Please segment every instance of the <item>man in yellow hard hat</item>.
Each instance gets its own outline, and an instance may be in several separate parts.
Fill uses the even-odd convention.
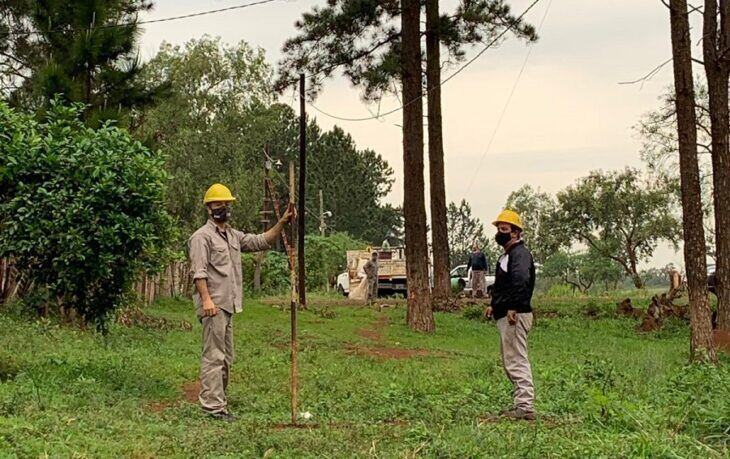
[[[221,184],[214,184],[206,191],[203,202],[209,217],[208,221],[191,236],[188,242],[191,269],[196,289],[194,296],[197,315],[203,326],[203,345],[200,377],[201,387],[199,398],[203,410],[215,418],[231,422],[236,419],[228,409],[226,390],[234,354],[232,331],[232,315],[242,311],[242,280],[241,253],[267,250],[279,238],[284,227],[293,217],[293,211],[288,210],[274,226],[263,234],[255,235],[247,234],[233,228],[227,223],[231,214],[231,206],[235,199],[228,188]]]
[[[533,323],[533,317],[531,303],[535,282],[535,268],[532,256],[522,240],[523,224],[519,215],[512,210],[504,210],[493,223],[497,227],[496,242],[505,249],[497,264],[495,278],[490,306],[485,309],[485,317],[492,317],[496,320],[500,336],[501,353],[504,369],[514,388],[514,402],[512,408],[505,410],[502,414],[507,417],[520,420],[535,420],[534,402],[535,394],[530,363],[528,358],[527,337]]]

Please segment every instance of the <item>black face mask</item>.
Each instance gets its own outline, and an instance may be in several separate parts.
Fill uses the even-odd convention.
[[[495,239],[497,243],[498,244],[503,247],[505,246],[511,241],[512,237],[511,233],[509,233],[497,232]]]
[[[214,221],[219,222],[225,222],[230,218],[231,214],[231,210],[229,206],[226,206],[211,210],[211,214]]]

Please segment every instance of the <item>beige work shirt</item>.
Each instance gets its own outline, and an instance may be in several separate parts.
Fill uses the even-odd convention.
[[[363,271],[364,271],[368,278],[368,280],[372,280],[377,278],[378,274],[378,265],[371,260],[368,260],[363,267]]]
[[[244,233],[234,229],[227,225],[223,232],[212,220],[208,220],[206,224],[197,230],[188,241],[192,275],[194,280],[201,279],[206,279],[209,293],[214,304],[219,308],[230,313],[241,312],[243,291],[242,282],[241,252],[254,252],[266,250],[270,248],[263,234],[256,235]],[[202,318],[202,301],[196,288],[193,298],[197,309],[198,316]]]

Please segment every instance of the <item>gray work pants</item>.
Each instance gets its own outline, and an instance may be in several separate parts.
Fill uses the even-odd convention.
[[[519,408],[527,412],[534,412],[534,405],[535,393],[528,353],[527,337],[533,323],[533,313],[517,313],[517,322],[514,326],[509,324],[506,316],[497,321],[497,325],[500,335],[500,345],[504,369],[507,376],[513,384],[514,408]]]
[[[226,391],[229,379],[230,368],[234,358],[234,351],[232,331],[232,314],[219,309],[217,315],[210,317],[203,317],[201,321],[203,328],[203,340],[200,377],[201,386],[199,400],[204,411],[211,413],[227,412],[227,400]]]

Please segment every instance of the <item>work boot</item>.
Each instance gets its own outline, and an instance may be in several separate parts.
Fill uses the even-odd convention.
[[[527,420],[531,421],[536,419],[534,411],[526,411],[520,408],[516,408],[511,410],[505,411],[501,413],[501,416],[514,420]]]
[[[233,414],[226,412],[219,412],[217,413],[211,413],[210,416],[214,419],[223,421],[231,423],[231,422],[235,422],[237,419]]]

